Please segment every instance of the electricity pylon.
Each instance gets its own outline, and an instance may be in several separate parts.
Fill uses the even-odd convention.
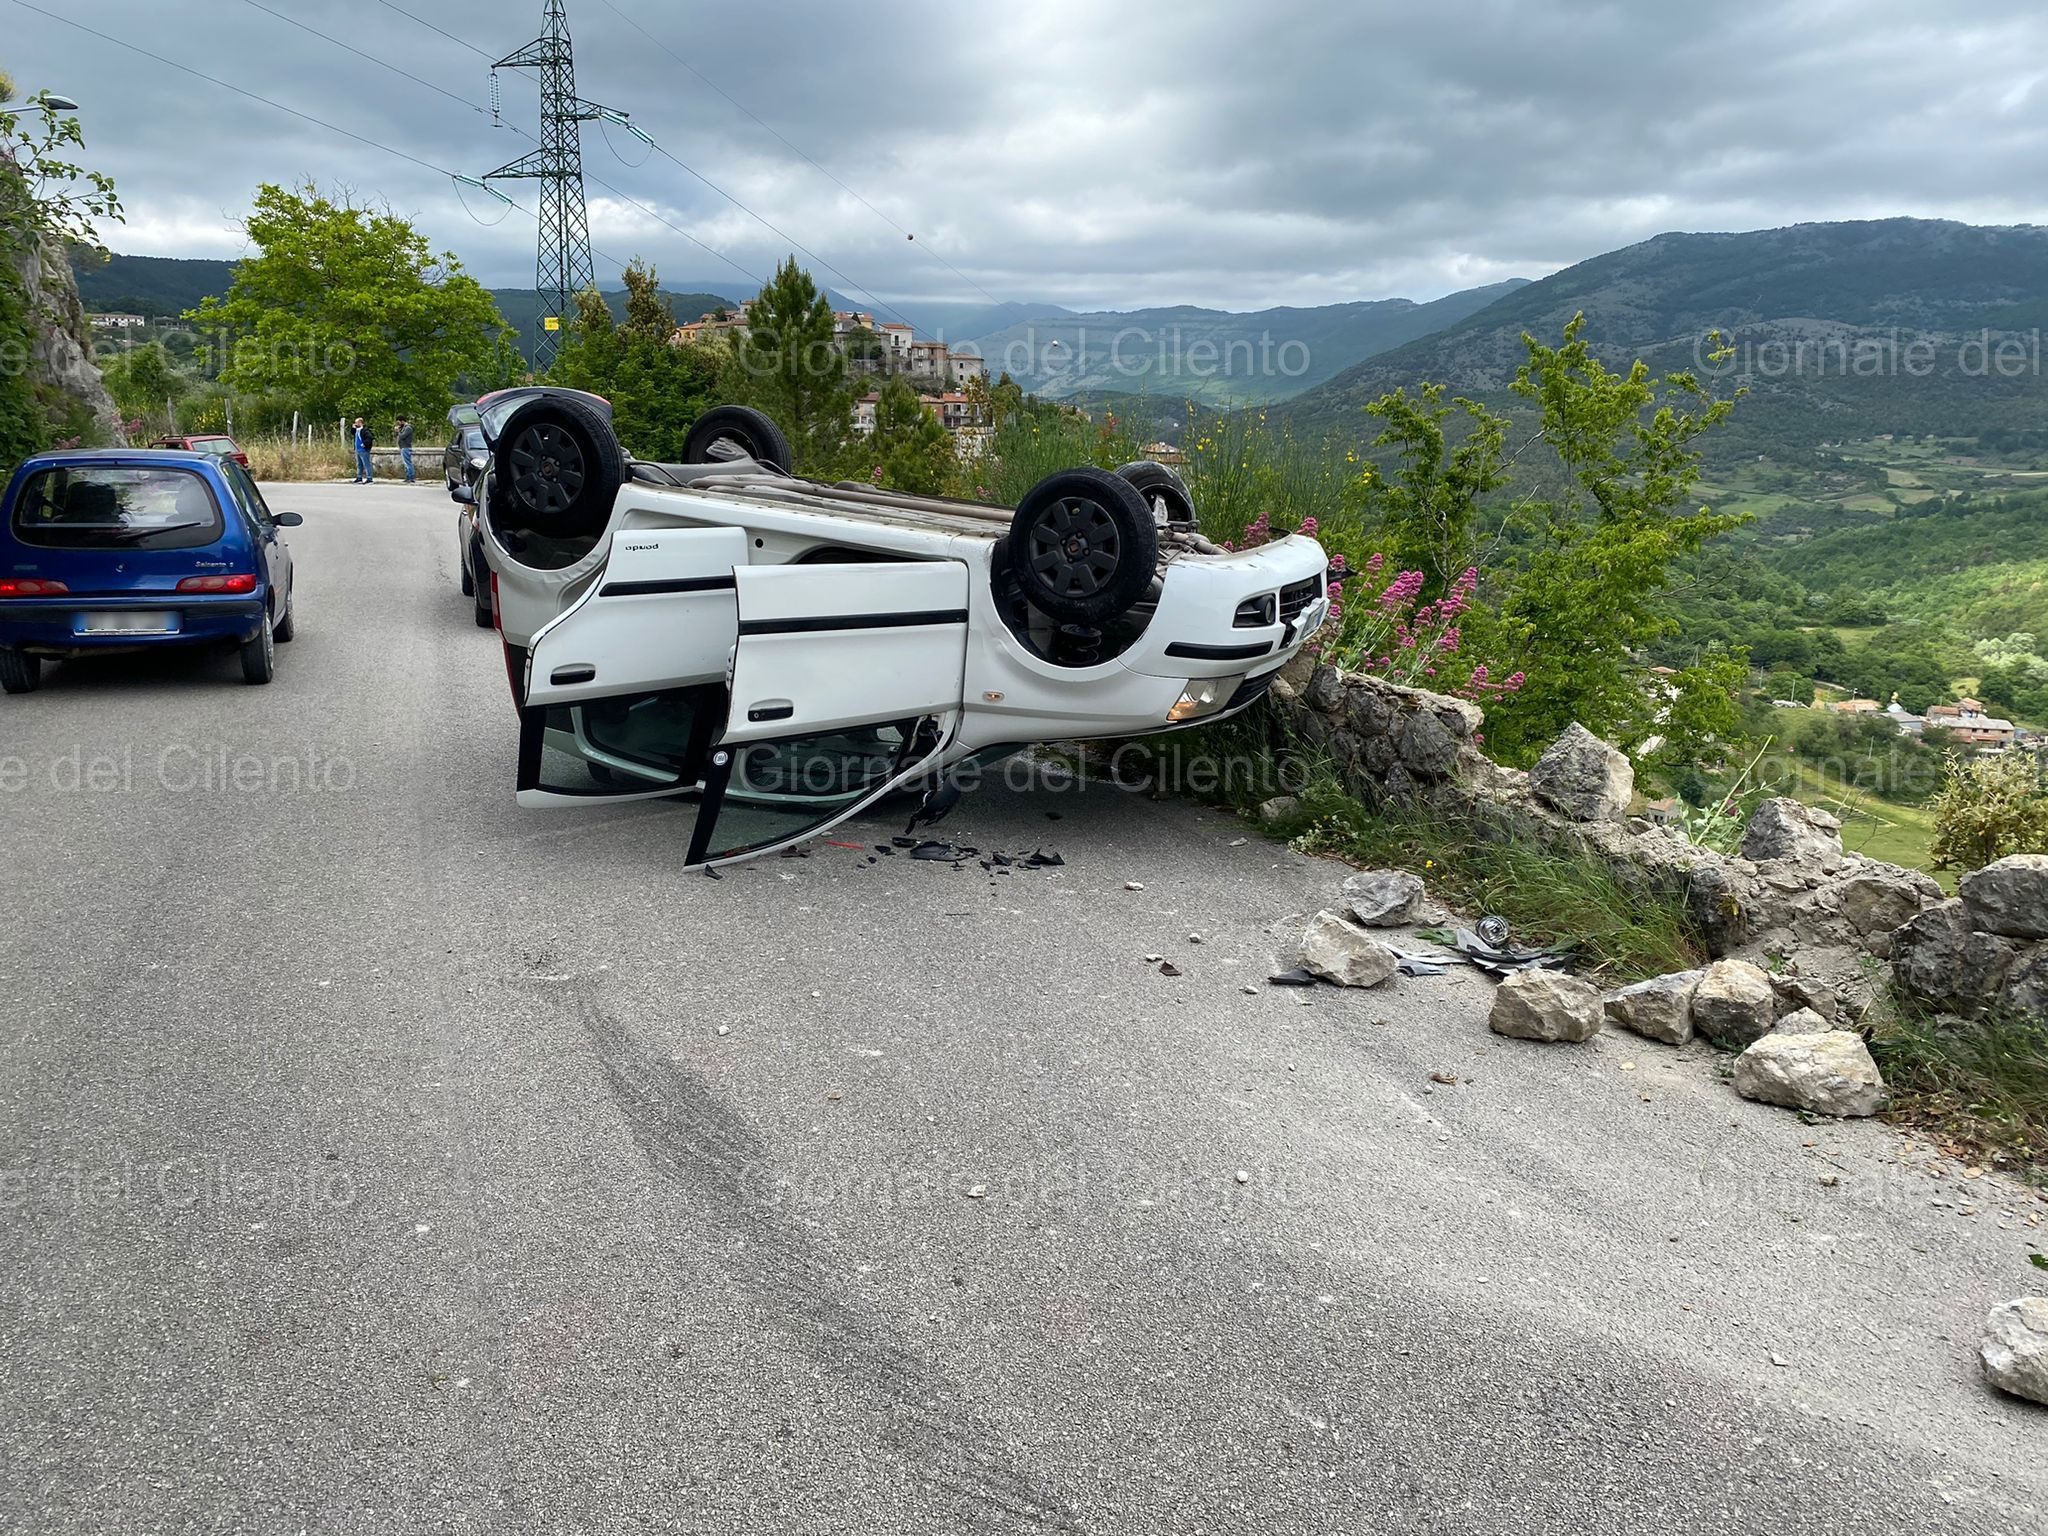
[[[532,358],[537,371],[546,369],[558,350],[560,329],[573,316],[576,295],[594,282],[583,177],[580,128],[584,122],[602,119],[628,126],[627,114],[580,98],[576,93],[573,49],[565,15],[565,0],[545,0],[543,35],[494,64],[492,69],[534,69],[540,76],[540,143],[538,149],[489,173],[482,179],[534,179],[541,183],[536,285],[541,315]]]

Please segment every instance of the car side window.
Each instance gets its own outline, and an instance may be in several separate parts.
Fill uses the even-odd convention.
[[[274,517],[251,473],[236,461],[229,460],[234,475],[246,489],[246,493],[261,524],[269,526],[274,525]]]
[[[221,460],[220,466],[227,480],[237,507],[254,534],[260,539],[266,535],[271,525],[267,507],[263,506],[253,484],[238,464],[230,460]]]

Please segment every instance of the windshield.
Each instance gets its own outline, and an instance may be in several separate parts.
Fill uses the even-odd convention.
[[[218,540],[224,532],[221,509],[210,486],[198,472],[178,468],[87,465],[43,470],[31,475],[23,486],[12,516],[13,534],[25,544],[56,548],[161,550],[203,547]]]

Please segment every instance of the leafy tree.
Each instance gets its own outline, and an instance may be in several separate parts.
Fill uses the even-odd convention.
[[[264,183],[244,228],[259,253],[239,263],[227,296],[208,299],[188,316],[213,337],[224,360],[220,379],[231,388],[285,396],[318,420],[356,414],[387,418],[398,412],[428,417],[448,409],[460,381],[490,369],[507,328],[490,296],[450,253],[436,253],[414,225],[390,212],[356,207],[346,193],[324,194],[309,183],[295,189]]]
[[[1658,746],[1646,758],[1652,766],[1669,769],[1714,758],[1746,735],[1737,696],[1749,673],[1749,661],[1743,654],[1712,646],[1693,666],[1677,670],[1666,682],[1667,702],[1652,724]]]
[[[739,349],[740,368],[736,381],[749,402],[773,416],[790,441],[798,469],[827,469],[837,461],[850,431],[853,399],[845,360],[836,346],[831,306],[793,256],[782,263],[748,310],[748,334]]]
[[[109,361],[102,371],[105,384],[124,414],[136,417],[152,416],[188,391],[192,382],[178,369],[160,343],[147,343],[135,347]]]
[[[1424,572],[1423,599],[1432,600],[1442,596],[1465,570],[1479,563],[1478,530],[1481,500],[1508,480],[1503,461],[1508,422],[1462,397],[1453,402],[1466,418],[1467,434],[1453,447],[1443,426],[1453,407],[1442,404],[1444,386],[1425,382],[1417,399],[1398,389],[1367,406],[1367,413],[1384,424],[1373,445],[1397,453],[1400,467],[1388,479],[1369,468],[1357,479],[1355,498],[1366,518],[1382,525],[1381,551],[1396,568]]]
[[[1638,741],[1653,730],[1656,701],[1634,656],[1673,625],[1666,599],[1673,564],[1748,519],[1688,504],[1701,473],[1696,441],[1727,418],[1734,401],[1713,399],[1690,372],[1654,379],[1640,360],[1625,374],[1610,373],[1586,346],[1583,315],[1566,325],[1561,347],[1552,349],[1525,335],[1529,355],[1512,387],[1540,410],[1541,436],[1560,460],[1566,479],[1552,494],[1528,499],[1511,514],[1520,545],[1511,555],[1491,653],[1519,655],[1526,677],[1522,689],[1489,709],[1489,748],[1512,764],[1530,761],[1573,720],[1612,740]]]
[[[98,250],[97,219],[122,219],[121,205],[110,177],[71,162],[67,154],[84,141],[78,120],[53,108],[46,94],[31,98],[25,110],[0,107],[0,474],[26,455],[90,425],[77,399],[36,389],[27,366],[41,331],[53,322],[36,311],[21,269],[44,258],[45,251],[75,244]],[[14,96],[14,82],[0,70],[0,103]]]
[[[957,465],[952,436],[908,384],[900,378],[890,380],[879,393],[874,430],[860,448],[883,484],[914,494],[937,495],[945,488]]]
[[[1937,867],[1979,868],[2012,853],[2048,853],[2048,792],[2044,792],[2039,768],[2028,754],[2009,753],[1968,759],[1949,755],[1943,788],[1933,801],[1936,829],[1931,852]]]

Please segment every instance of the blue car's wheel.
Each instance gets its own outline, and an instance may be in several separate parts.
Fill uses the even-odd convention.
[[[252,685],[265,685],[273,680],[275,673],[275,639],[271,624],[266,621],[260,625],[258,635],[241,645],[239,653],[245,682]]]
[[[41,683],[42,659],[10,648],[0,648],[0,692],[10,695],[26,694],[37,690]]]

